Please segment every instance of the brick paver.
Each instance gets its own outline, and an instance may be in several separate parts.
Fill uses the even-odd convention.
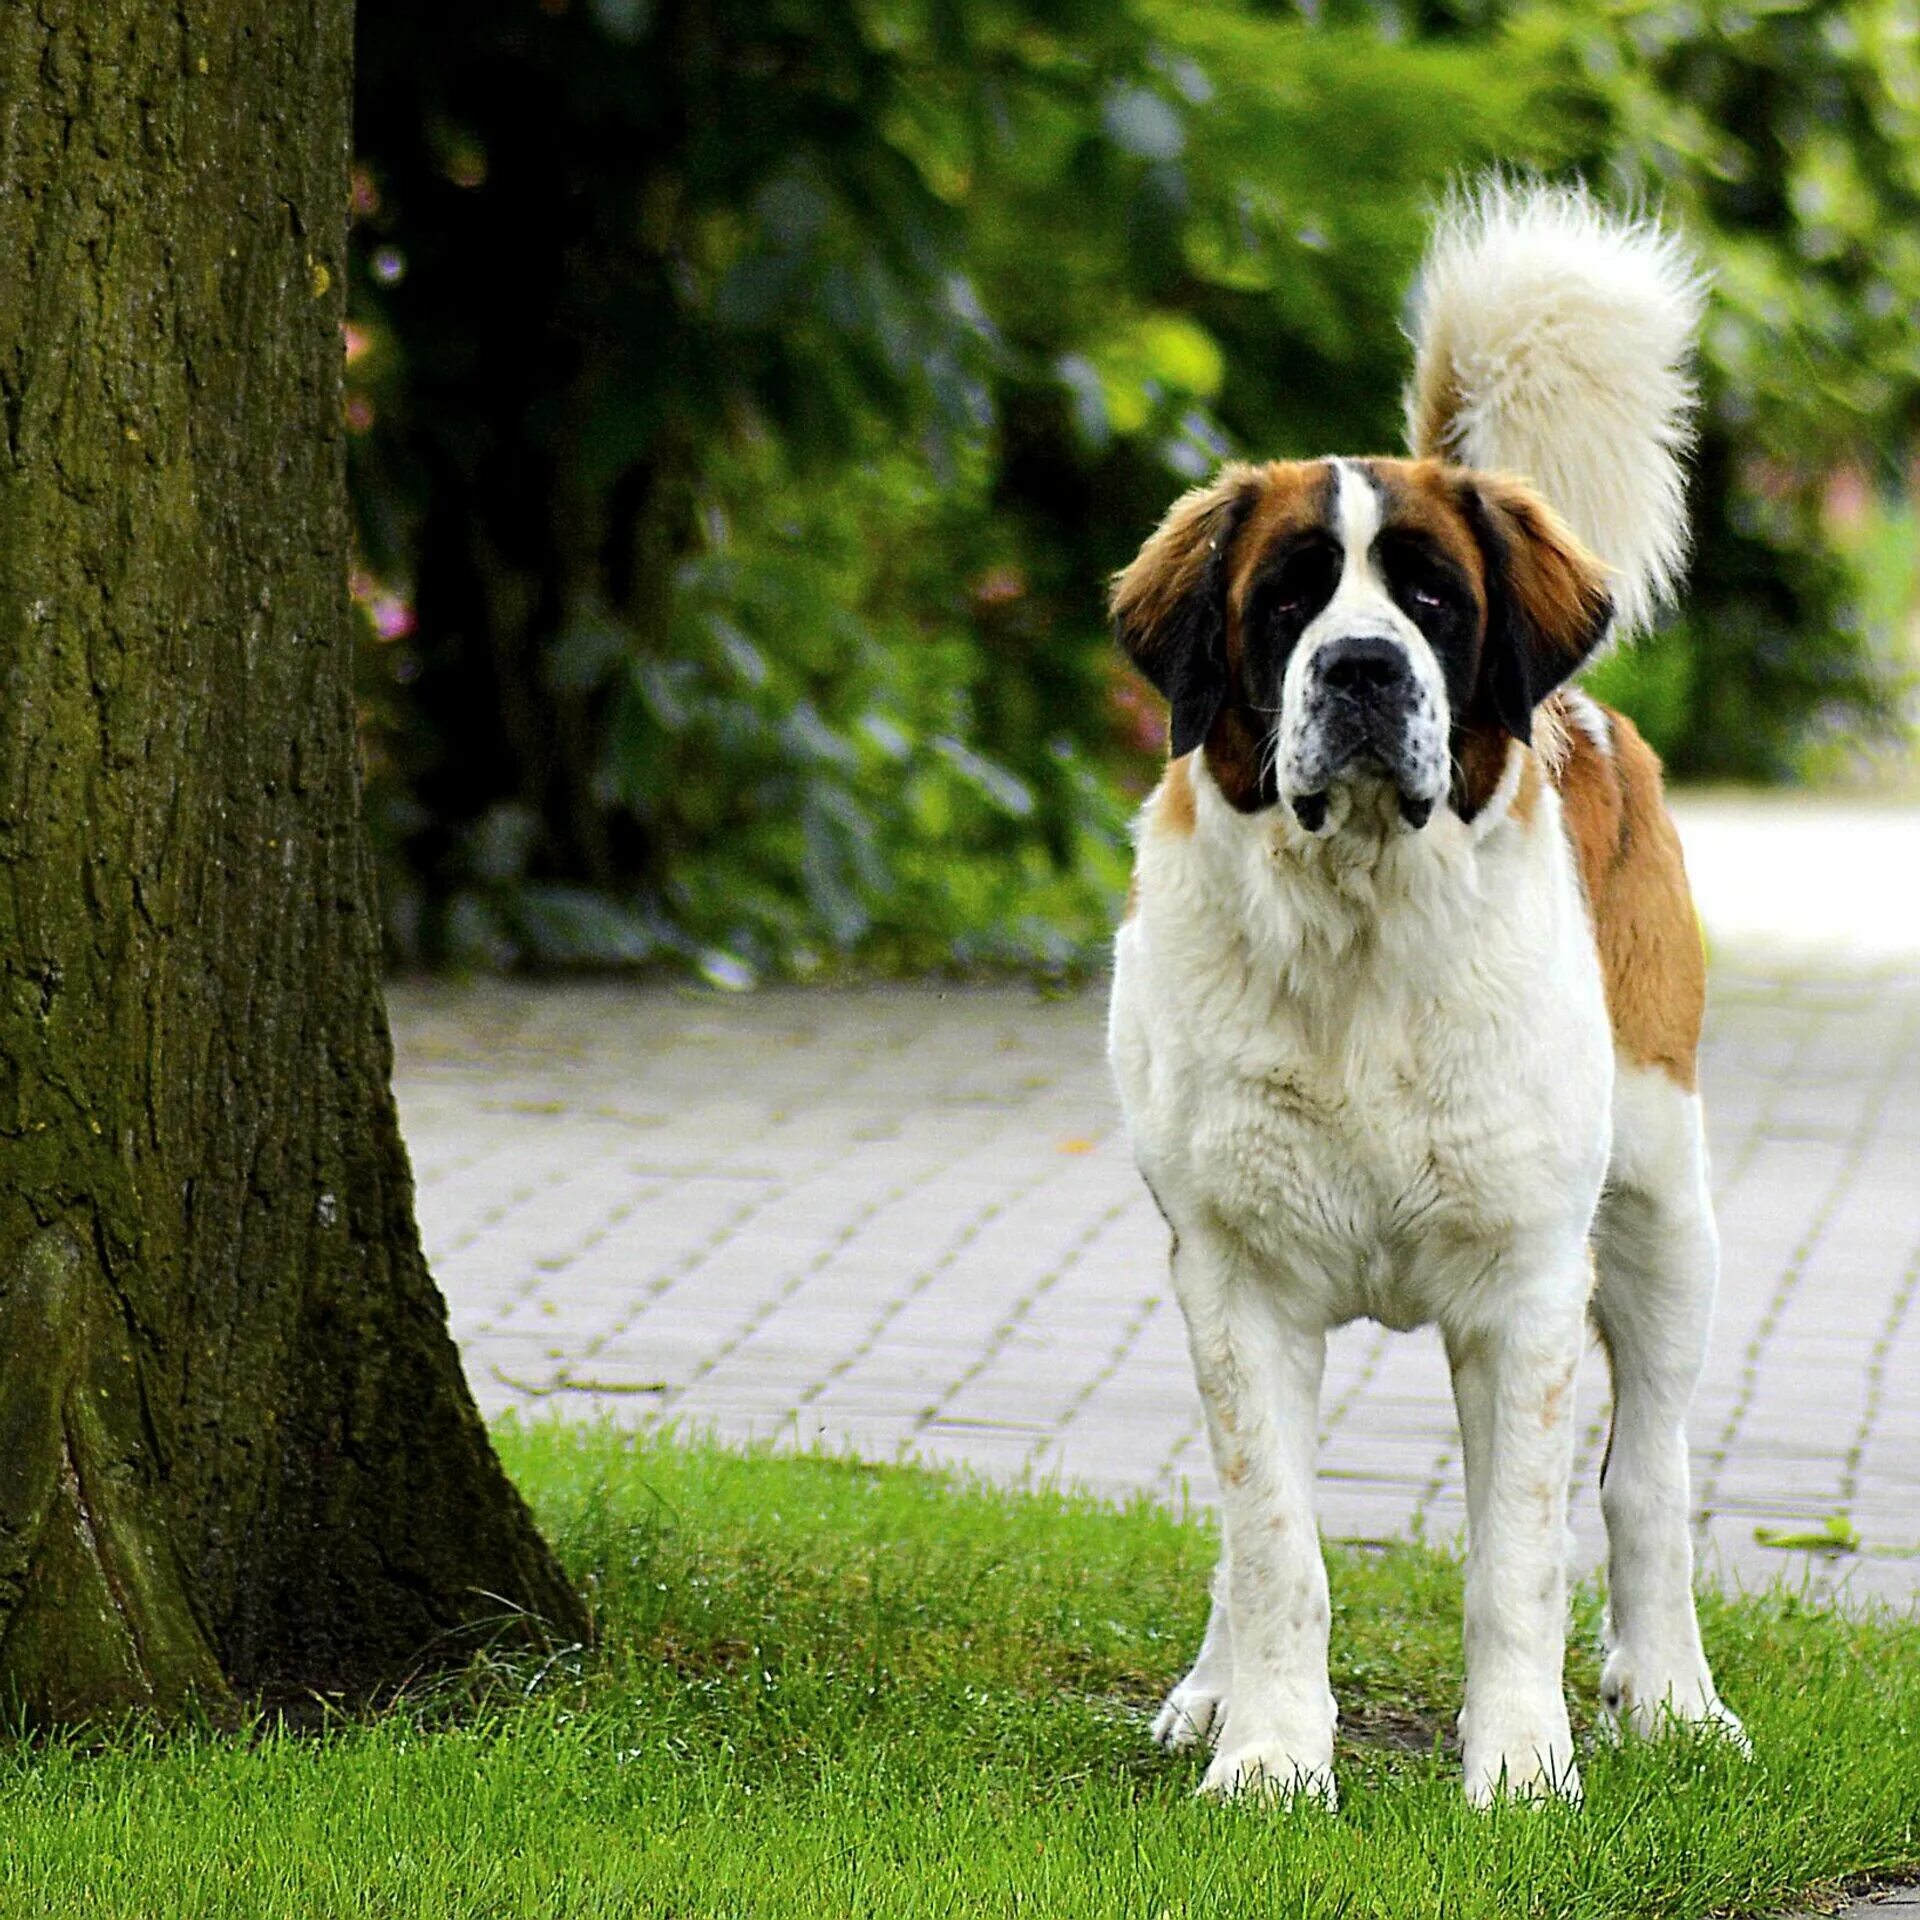
[[[428,1247],[481,1405],[685,1424],[733,1439],[771,1438],[1207,1503],[1214,1488],[1165,1262],[1165,1231],[1131,1166],[1103,1058],[1101,995],[923,985],[724,996],[651,985],[487,985],[397,989],[398,1083]],[[1748,1582],[1782,1574],[1867,1595],[1920,1593],[1920,1586],[1920,1016],[1920,958],[1893,954],[1860,971],[1731,958],[1715,965],[1704,1068],[1726,1266],[1716,1339],[1692,1419],[1701,1535],[1710,1567]],[[1357,1326],[1335,1336],[1327,1373],[1320,1478],[1323,1524],[1335,1537],[1456,1536],[1464,1522],[1458,1437],[1438,1338]],[[1583,1563],[1597,1559],[1605,1368],[1596,1353],[1586,1368],[1574,1528]],[[1756,1527],[1805,1527],[1841,1511],[1859,1528],[1863,1550],[1827,1560],[1759,1545]]]

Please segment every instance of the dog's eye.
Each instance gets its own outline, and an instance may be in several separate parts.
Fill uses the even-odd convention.
[[[1430,564],[1418,559],[1403,559],[1397,566],[1390,563],[1390,575],[1401,606],[1418,621],[1430,621],[1447,617],[1457,605],[1457,597],[1444,575]]]
[[[1272,580],[1266,598],[1267,609],[1273,617],[1293,619],[1317,610],[1331,594],[1335,581],[1335,561],[1331,550],[1324,547],[1310,547],[1299,550],[1287,559]]]

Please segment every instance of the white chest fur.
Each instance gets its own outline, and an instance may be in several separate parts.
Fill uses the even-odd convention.
[[[1141,1168],[1176,1231],[1200,1222],[1228,1231],[1302,1316],[1329,1326],[1364,1314],[1396,1327],[1469,1324],[1495,1305],[1487,1296],[1587,1231],[1608,1157],[1612,1051],[1594,943],[1550,788],[1525,825],[1501,805],[1470,827],[1446,812],[1416,835],[1382,819],[1382,831],[1308,840],[1281,811],[1242,817],[1196,769],[1191,833],[1141,823],[1139,909],[1118,936],[1110,1052]]]

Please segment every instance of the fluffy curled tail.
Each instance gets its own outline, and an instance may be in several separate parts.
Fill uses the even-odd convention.
[[[1683,459],[1691,443],[1695,391],[1688,364],[1705,288],[1678,239],[1650,220],[1609,212],[1585,190],[1495,179],[1456,199],[1443,213],[1417,281],[1413,304],[1414,376],[1406,396],[1408,437],[1414,453],[1526,476],[1612,571],[1616,635],[1642,628],[1677,585],[1688,547]]]

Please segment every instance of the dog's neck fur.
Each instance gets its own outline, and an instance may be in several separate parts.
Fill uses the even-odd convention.
[[[1306,1043],[1325,1060],[1342,1059],[1361,1031],[1421,1019],[1435,1003],[1487,991],[1487,970],[1524,998],[1536,971],[1553,966],[1567,931],[1569,869],[1552,855],[1560,831],[1551,794],[1526,822],[1514,808],[1527,756],[1516,746],[1493,801],[1469,822],[1446,810],[1416,833],[1399,821],[1392,794],[1355,793],[1332,831],[1309,835],[1282,806],[1244,815],[1221,793],[1198,754],[1189,766],[1194,809],[1189,832],[1174,831],[1150,803],[1141,831],[1142,908],[1151,946],[1192,1001],[1190,1033],[1233,1035],[1229,1051]]]
[[[1248,814],[1232,807],[1206,769],[1204,751],[1194,760],[1195,834],[1204,861],[1225,884],[1219,897],[1239,901],[1249,927],[1271,938],[1290,922],[1301,945],[1343,954],[1358,942],[1386,938],[1401,930],[1390,921],[1406,921],[1411,933],[1423,922],[1436,931],[1483,896],[1479,871],[1483,857],[1504,858],[1520,828],[1513,809],[1526,766],[1527,750],[1514,741],[1493,794],[1470,822],[1444,809],[1422,830],[1409,830],[1399,818],[1397,797],[1387,781],[1355,781],[1334,789],[1326,829],[1310,834],[1283,805]]]

